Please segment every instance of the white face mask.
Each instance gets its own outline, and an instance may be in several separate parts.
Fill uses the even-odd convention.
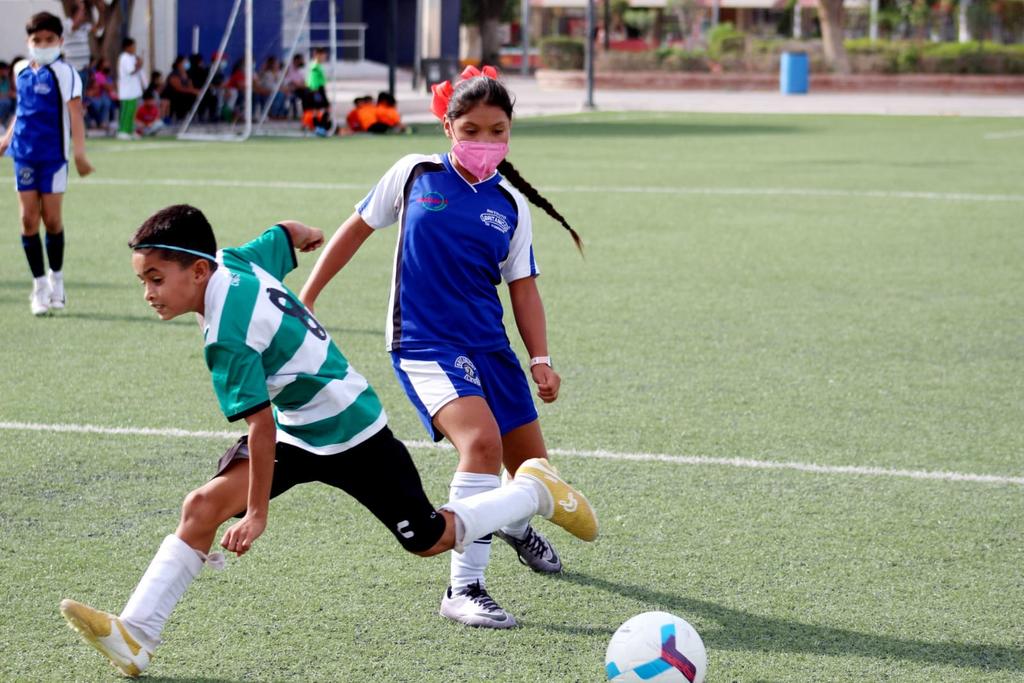
[[[42,48],[33,47],[29,46],[29,51],[31,58],[38,64],[44,66],[48,65],[55,61],[60,57],[61,51],[61,46]]]

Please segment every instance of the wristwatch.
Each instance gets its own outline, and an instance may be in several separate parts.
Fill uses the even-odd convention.
[[[552,362],[550,356],[539,356],[531,358],[530,362],[530,366],[531,370],[534,366],[541,365],[546,365],[553,368]]]

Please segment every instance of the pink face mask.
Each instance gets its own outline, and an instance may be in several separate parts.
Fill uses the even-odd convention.
[[[508,143],[480,142],[463,142],[456,139],[452,149],[453,155],[465,169],[479,180],[484,180],[493,175],[501,161],[507,156],[509,149]]]

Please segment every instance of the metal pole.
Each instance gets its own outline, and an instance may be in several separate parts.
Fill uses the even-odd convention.
[[[329,0],[329,34],[330,66],[331,78],[334,79],[337,73],[337,29],[336,6],[335,0]]]
[[[802,7],[799,0],[794,4],[793,19],[793,27],[792,34],[794,39],[802,39]],[[872,0],[873,2],[877,2],[877,0]]]
[[[878,0],[871,0],[870,5],[870,17],[869,36],[871,41],[878,41],[878,24],[879,2]]]
[[[594,33],[596,21],[595,20],[595,0],[588,0],[587,4],[586,27],[585,50],[586,94],[585,108],[590,109],[595,109],[594,96]]]
[[[396,87],[397,52],[398,32],[398,0],[390,0],[389,4],[390,10],[390,23],[389,36],[387,46],[389,69],[388,74],[389,92],[394,98]]]
[[[422,33],[424,24],[423,19],[423,13],[424,9],[423,0],[416,0],[414,38],[414,60],[411,86],[414,91],[418,89],[423,47]]]
[[[528,76],[530,72],[530,6],[529,0],[521,0],[521,20],[520,18],[522,52],[521,75]]]
[[[253,104],[253,78],[254,74],[253,55],[253,0],[246,0],[245,13],[245,59],[244,63],[246,96],[244,105],[245,117],[245,126],[240,140],[248,139],[252,132]]]

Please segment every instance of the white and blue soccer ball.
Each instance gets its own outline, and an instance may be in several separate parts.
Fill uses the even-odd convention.
[[[605,667],[608,680],[617,683],[703,683],[707,668],[707,654],[701,638],[693,626],[683,619],[667,612],[646,612],[630,618],[620,626],[611,639],[606,652]]]

